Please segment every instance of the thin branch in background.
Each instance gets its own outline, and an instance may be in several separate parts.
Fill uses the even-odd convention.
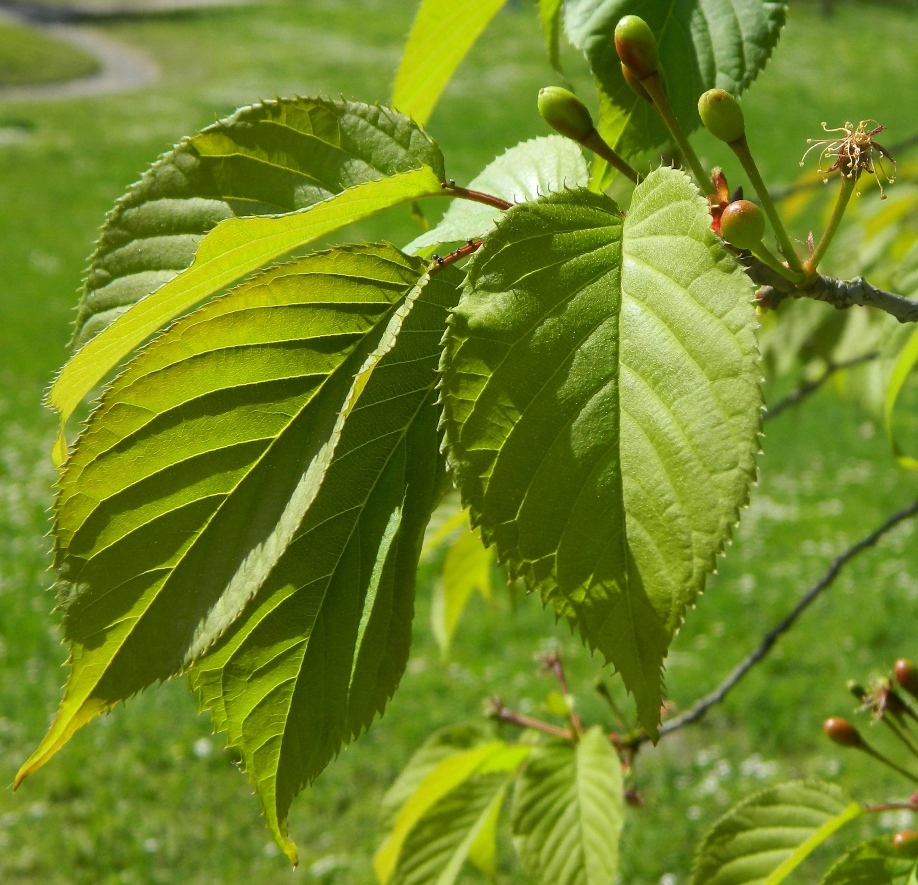
[[[766,657],[780,637],[789,630],[806,609],[833,583],[844,566],[861,553],[875,545],[882,537],[899,524],[918,513],[918,499],[909,505],[893,514],[879,527],[836,557],[821,578],[803,594],[789,614],[764,636],[758,647],[736,666],[724,681],[712,691],[700,699],[684,713],[664,723],[659,730],[661,737],[701,720],[712,707],[722,702],[731,691],[756,664]],[[650,739],[644,732],[622,741],[625,746],[637,747]]]
[[[544,669],[553,674],[558,683],[568,708],[568,718],[571,726],[571,730],[574,735],[582,733],[582,724],[579,716],[572,706],[573,700],[565,676],[561,655],[557,652],[550,652],[540,656],[540,662]]]
[[[853,358],[835,363],[831,361],[817,378],[804,384],[797,388],[773,405],[768,407],[763,417],[763,421],[767,421],[776,417],[787,409],[796,405],[816,392],[834,375],[838,372],[874,360],[879,356],[878,352],[874,351]]]
[[[569,730],[560,728],[545,722],[515,712],[506,707],[500,697],[494,697],[489,701],[490,709],[487,716],[500,722],[505,722],[516,726],[520,728],[537,730],[552,736],[568,740],[574,740],[574,734]]]

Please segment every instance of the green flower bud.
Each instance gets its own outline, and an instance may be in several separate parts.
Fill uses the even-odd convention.
[[[738,140],[744,136],[745,132],[743,113],[736,99],[729,93],[721,89],[710,89],[699,98],[698,108],[701,119],[706,129],[719,139],[729,144]]]
[[[564,88],[554,86],[542,88],[539,93],[538,100],[539,111],[544,120],[559,133],[577,142],[583,142],[595,128],[589,111],[579,98]]]
[[[648,102],[652,103],[652,98],[640,80],[632,71],[628,66],[623,63],[621,65],[622,73],[627,84],[639,97]]]
[[[826,734],[832,741],[841,746],[856,748],[863,746],[863,741],[858,731],[848,722],[842,718],[833,717],[825,721],[823,727]]]
[[[720,226],[722,235],[725,240],[734,246],[741,249],[752,249],[759,245],[765,232],[765,216],[761,209],[755,204],[746,200],[737,200],[727,205],[723,210],[720,220]]]
[[[634,15],[627,15],[620,20],[616,26],[614,36],[616,50],[622,63],[640,80],[655,74],[658,70],[659,64],[657,41],[651,29],[643,19]]]

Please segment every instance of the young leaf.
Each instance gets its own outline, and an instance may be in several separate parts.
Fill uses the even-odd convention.
[[[607,885],[615,881],[618,862],[618,847],[623,818],[623,790],[620,760],[606,737],[597,726],[585,733],[576,746],[566,742],[553,743],[535,750],[516,786],[511,811],[511,821],[517,849],[523,864],[537,885]]]
[[[864,842],[852,848],[837,862],[831,867],[822,881],[821,885],[911,885],[909,880],[914,874],[918,852],[918,842],[908,843],[899,848],[894,847],[893,838],[888,834]]]
[[[206,298],[281,257],[327,234],[393,206],[422,197],[442,194],[438,177],[428,166],[361,184],[302,211],[274,217],[231,218],[220,223],[201,242],[191,266],[121,315],[80,349],[63,368],[50,391],[49,404],[60,413],[62,428],[81,401],[122,359],[168,322],[187,311]],[[66,446],[62,435],[55,448],[55,460],[60,464],[66,456]]]
[[[423,780],[446,758],[477,746],[492,742],[494,738],[493,730],[484,724],[466,724],[444,727],[430,735],[421,747],[415,752],[386,793],[382,801],[382,814],[384,823],[387,828],[391,828],[400,809],[416,791]]]
[[[503,6],[507,0],[422,0],[408,39],[396,78],[391,103],[399,111],[423,125],[429,118],[441,94],[458,66],[486,27]]]
[[[560,59],[560,29],[563,0],[539,0],[539,12],[550,63],[554,69],[563,75]]]
[[[75,325],[73,344],[77,349],[137,301],[154,291],[190,264],[201,238],[221,221],[236,216],[281,214],[305,209],[356,185],[427,166],[443,181],[443,160],[439,148],[418,125],[388,108],[351,101],[320,98],[294,98],[269,101],[241,109],[181,142],[163,156],[120,198],[106,220],[89,267]]]
[[[903,451],[896,437],[894,427],[894,417],[897,401],[905,384],[918,363],[918,330],[914,330],[908,337],[892,363],[889,373],[884,405],[884,415],[887,434],[892,445],[894,455],[902,466],[912,469],[918,469],[918,458]]]
[[[658,40],[660,64],[666,75],[666,86],[674,111],[686,132],[700,125],[696,101],[705,90],[718,86],[738,96],[762,70],[776,45],[786,17],[786,0],[713,0],[705,5],[703,15],[694,4],[674,4],[660,0],[638,4],[628,0],[569,0],[565,4],[566,31],[572,43],[585,53],[603,96],[603,112],[598,127],[605,140],[618,152],[627,156],[662,144],[668,138],[666,130],[650,103],[638,97],[623,79],[620,61],[611,37],[617,22],[628,13],[636,13],[646,21]]]
[[[448,311],[457,301],[461,272],[446,266],[410,297],[393,319],[377,349],[365,363],[336,419],[332,440],[340,434],[319,487],[295,533],[267,580],[216,646],[193,669],[191,680],[218,727],[238,749],[263,806],[269,827],[287,855],[294,859],[297,851],[287,836],[287,814],[293,797],[319,774],[339,749],[366,729],[395,691],[409,654],[417,564],[426,525],[443,487],[444,475],[439,449],[436,366]]]
[[[490,848],[480,837],[493,831],[495,814],[499,811],[509,781],[531,751],[531,747],[495,741],[445,758],[421,783],[402,808],[395,822],[392,832],[374,858],[374,867],[381,885],[452,885],[474,846],[479,862],[488,864]]]
[[[839,829],[862,814],[862,808],[835,785],[816,780],[791,782],[766,789],[739,803],[715,824],[699,848],[695,863],[692,885],[778,885],[814,850]]]
[[[434,635],[444,657],[448,653],[459,619],[472,594],[477,591],[487,601],[491,596],[491,570],[494,559],[493,551],[484,547],[478,532],[465,529],[450,547],[447,553],[440,578],[435,587],[431,611],[431,617]]]
[[[513,204],[531,201],[547,194],[565,189],[585,186],[590,176],[580,147],[570,140],[557,135],[550,135],[522,142],[495,159],[469,184],[469,188],[497,196]],[[450,205],[439,224],[410,243],[404,250],[411,255],[436,246],[486,236],[501,216],[501,210],[479,203],[466,200],[455,200]]]
[[[453,316],[444,356],[444,412],[449,462],[486,542],[496,544],[499,558],[579,628],[585,640],[613,663],[636,698],[642,724],[653,735],[659,720],[662,660],[688,605],[693,603],[737,519],[753,478],[761,405],[751,284],[711,231],[707,205],[683,173],[660,168],[639,184],[626,222],[610,198],[585,191],[564,192],[509,209],[473,260],[460,304]]]
[[[61,709],[44,741],[23,767],[16,782],[45,762],[79,727],[117,702],[187,667],[227,629],[290,545],[324,484],[355,375],[378,346],[381,337],[424,273],[425,265],[386,245],[337,249],[273,269],[183,319],[141,353],[111,385],[78,442],[62,476],[55,517],[55,562],[60,578],[64,634],[71,646],[71,671]]]

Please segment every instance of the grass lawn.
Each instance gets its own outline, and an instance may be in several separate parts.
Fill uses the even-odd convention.
[[[183,135],[261,95],[322,92],[385,100],[413,10],[397,0],[312,0],[191,16],[110,23],[104,33],[152,53],[165,77],[147,91],[97,100],[0,107],[0,127],[26,134],[0,143],[0,632],[0,782],[10,783],[19,764],[39,740],[59,700],[64,662],[48,587],[47,514],[54,474],[47,457],[54,421],[39,405],[42,388],[63,360],[81,268],[106,209],[155,156]],[[180,679],[142,695],[78,733],[69,746],[15,795],[0,792],[0,881],[28,885],[188,885],[289,882],[291,873],[264,829],[255,798]],[[636,775],[647,807],[629,814],[621,880],[631,885],[686,884],[693,845],[729,802],[761,785],[800,775],[836,776],[860,798],[884,798],[890,782],[873,767],[832,748],[821,735],[821,719],[853,707],[843,682],[878,673],[900,655],[918,656],[914,627],[918,603],[918,529],[911,523],[856,561],[761,668],[709,719],[642,754]],[[892,465],[883,431],[828,390],[767,426],[760,482],[728,556],[672,648],[667,675],[671,699],[685,707],[727,673],[840,551],[915,496],[918,482]],[[290,831],[302,851],[297,881],[370,885],[380,796],[410,754],[431,730],[463,717],[480,717],[483,698],[498,693],[517,710],[536,712],[551,686],[533,671],[532,656],[545,641],[561,643],[587,720],[611,722],[590,688],[599,667],[533,598],[487,608],[476,601],[459,630],[451,662],[441,665],[427,622],[436,562],[421,573],[413,656],[401,688],[381,722],[343,754],[293,805]],[[918,94],[918,68],[908,54],[918,38],[916,15],[893,8],[841,6],[830,19],[796,6],[776,57],[744,104],[752,141],[769,182],[793,181],[807,136],[814,137],[821,122],[876,117],[892,128],[891,143],[918,130],[918,118],[902,96]],[[538,87],[556,81],[544,59],[536,15],[527,3],[503,13],[458,75],[429,127],[446,152],[449,174],[461,183],[513,142],[545,132],[534,106]],[[407,208],[360,226],[352,235],[405,241],[415,234]],[[505,852],[500,883],[525,883]],[[728,163],[719,145],[700,139],[706,161]]]
[[[61,82],[88,76],[98,72],[100,68],[98,61],[92,56],[75,46],[52,38],[31,27],[0,21],[0,88]]]

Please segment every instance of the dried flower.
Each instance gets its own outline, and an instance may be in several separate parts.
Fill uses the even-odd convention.
[[[857,180],[863,171],[876,178],[880,191],[881,199],[886,199],[880,175],[890,184],[895,180],[895,160],[884,147],[874,140],[874,136],[886,129],[874,120],[866,120],[859,123],[855,128],[851,122],[846,122],[844,127],[829,129],[824,121],[821,125],[826,134],[843,133],[843,135],[824,139],[807,139],[810,145],[800,162],[801,167],[808,154],[819,146],[822,146],[819,163],[819,172],[827,176],[834,171],[839,171],[844,177]],[[893,165],[893,176],[885,167],[884,160],[888,160]],[[823,163],[831,160],[833,164],[824,170]]]

